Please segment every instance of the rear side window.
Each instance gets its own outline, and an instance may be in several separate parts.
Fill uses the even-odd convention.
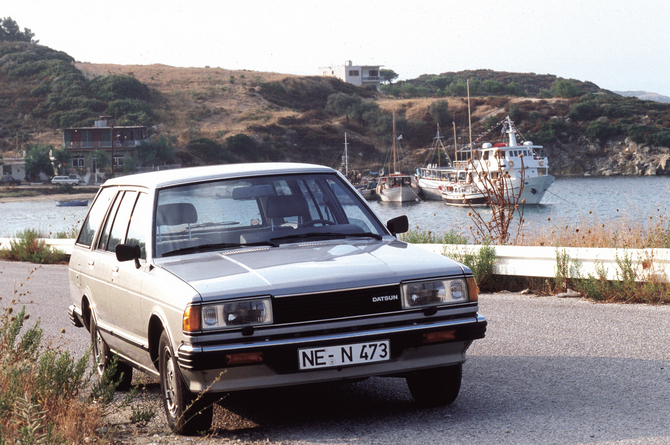
[[[137,198],[137,192],[126,192],[123,196],[114,220],[108,241],[105,249],[108,251],[114,252],[117,245],[122,243],[124,241],[130,221],[130,217]]]
[[[95,237],[96,233],[99,229],[104,218],[110,203],[116,191],[116,188],[104,188],[99,194],[91,208],[83,224],[77,239],[77,243],[86,246],[91,246]]]
[[[151,204],[148,195],[140,193],[131,218],[126,239],[126,244],[136,244],[140,246],[141,250],[141,258],[146,260],[146,250],[147,228],[150,228],[150,220],[151,214],[149,210]]]

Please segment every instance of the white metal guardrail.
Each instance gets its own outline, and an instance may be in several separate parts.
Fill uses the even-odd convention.
[[[629,267],[635,272],[637,281],[647,281],[651,279],[659,281],[670,281],[670,249],[621,249],[599,248],[566,248],[531,246],[493,246],[495,250],[495,274],[504,275],[538,277],[555,277],[557,270],[557,260],[565,264],[566,270],[571,278],[594,276],[598,277],[602,271],[609,280],[615,280],[624,276],[621,267]],[[471,245],[416,244],[416,246],[438,253],[446,252],[471,253],[476,253],[481,246]]]
[[[622,276],[621,267],[627,264],[635,271],[638,280],[643,281],[654,279],[658,281],[670,281],[670,249],[620,249],[598,248],[565,248],[530,246],[493,246],[495,250],[495,274],[502,275],[540,277],[555,277],[557,269],[557,257],[566,267],[570,277],[575,278],[579,276],[585,278],[591,275],[598,278],[600,272],[605,272],[608,279],[614,280]],[[416,244],[417,247],[440,254],[444,251],[460,253],[476,253],[481,246],[470,245]],[[74,239],[44,239],[46,244],[59,249],[69,255],[74,245]],[[11,239],[0,239],[0,248],[9,248]]]

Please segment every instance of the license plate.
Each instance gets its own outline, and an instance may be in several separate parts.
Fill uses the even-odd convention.
[[[389,340],[380,340],[371,342],[354,344],[302,349],[298,349],[299,367],[301,370],[325,368],[330,367],[336,367],[390,360],[390,344]]]

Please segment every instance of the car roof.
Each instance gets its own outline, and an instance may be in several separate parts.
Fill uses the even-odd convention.
[[[256,176],[302,173],[332,173],[336,171],[331,168],[319,165],[298,163],[245,163],[183,168],[136,174],[118,177],[106,181],[103,186],[142,186],[150,188],[160,188],[187,183],[230,178]]]

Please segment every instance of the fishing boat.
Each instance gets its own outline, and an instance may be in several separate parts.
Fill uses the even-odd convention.
[[[443,199],[442,194],[443,190],[446,191],[445,187],[458,181],[458,176],[456,170],[451,164],[451,160],[443,143],[440,133],[440,128],[438,123],[437,128],[437,134],[431,147],[428,153],[427,160],[433,161],[436,154],[437,156],[437,163],[427,163],[425,167],[416,168],[416,181],[422,192],[424,199],[429,200],[439,200]],[[446,158],[446,165],[442,166],[441,161],[443,154]]]
[[[88,200],[69,200],[67,201],[56,201],[56,206],[62,206],[66,207],[73,206],[87,206],[88,204]]]
[[[397,161],[397,142],[401,137],[396,136],[395,117],[395,111],[393,114],[393,143],[392,147],[393,163],[393,168],[388,175],[384,175],[382,171],[377,181],[376,193],[382,201],[389,202],[410,202],[420,200],[419,194],[421,190],[411,175],[401,173],[396,169]]]
[[[458,151],[457,159],[454,163],[457,170],[466,172],[472,177],[475,184],[478,189],[486,192],[495,199],[496,192],[492,188],[492,184],[497,183],[503,184],[502,191],[506,196],[525,204],[539,204],[554,180],[554,176],[548,174],[549,165],[547,157],[538,156],[538,152],[544,147],[538,145],[534,145],[530,140],[518,145],[516,135],[517,131],[514,126],[512,120],[507,116],[506,120],[502,122],[503,130],[507,134],[508,142],[492,143],[488,142],[482,144],[481,149]]]
[[[447,205],[467,207],[474,207],[487,206],[489,203],[489,199],[487,195],[481,191],[475,186],[471,184],[461,183],[457,183],[445,187],[441,192],[441,197]]]
[[[367,200],[372,200],[376,199],[376,191],[377,181],[370,179],[363,179],[359,184],[355,185],[356,190],[361,194],[361,196]]]

